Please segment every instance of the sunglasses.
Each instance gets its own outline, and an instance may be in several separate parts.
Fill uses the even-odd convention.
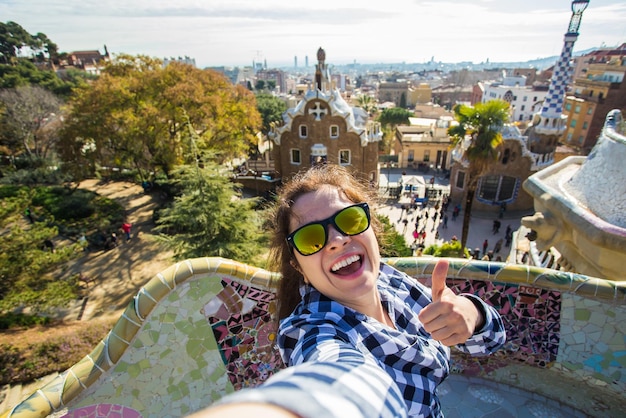
[[[328,236],[327,229],[328,225],[333,225],[335,229],[345,236],[353,236],[361,233],[367,230],[370,225],[370,215],[368,203],[359,203],[345,208],[339,211],[330,217],[323,220],[309,223],[300,227],[287,236],[287,242],[303,256],[308,256],[316,253],[322,250],[328,241]]]

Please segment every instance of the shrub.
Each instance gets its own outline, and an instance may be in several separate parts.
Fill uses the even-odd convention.
[[[38,325],[45,325],[50,323],[50,318],[45,316],[31,315],[16,313],[8,312],[6,313],[0,314],[0,329],[8,329],[20,327],[30,327]]]
[[[426,248],[423,252],[423,254],[430,255],[437,257],[461,257],[461,243],[457,240],[444,242],[441,246],[434,244]],[[469,251],[465,249],[464,256],[466,259],[470,257]]]

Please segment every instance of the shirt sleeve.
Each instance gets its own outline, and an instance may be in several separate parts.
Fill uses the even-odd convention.
[[[406,405],[398,386],[382,368],[355,349],[351,349],[345,343],[328,341],[320,344],[319,348],[309,361],[285,369],[274,375],[258,388],[245,389],[222,398],[217,404],[240,402],[260,402],[273,404],[289,410],[303,417],[354,417],[358,418],[391,417],[407,417]]]
[[[471,294],[462,294],[459,295],[470,299],[479,310],[481,310],[485,320],[483,327],[475,332],[465,343],[456,346],[462,351],[474,355],[486,355],[494,352],[503,346],[506,340],[506,334],[503,322],[501,317],[495,308],[487,304],[479,298]]]

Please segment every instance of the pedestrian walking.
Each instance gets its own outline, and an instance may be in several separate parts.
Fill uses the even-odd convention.
[[[494,253],[499,253],[501,249],[503,243],[503,239],[501,237],[496,243],[494,247]]]
[[[482,246],[483,254],[484,255],[486,255],[488,247],[489,246],[488,239],[485,239]]]
[[[448,217],[447,212],[445,215],[444,213],[443,220],[443,228],[446,229],[447,229],[448,225]]]
[[[127,243],[131,238],[131,232],[132,224],[126,222],[122,225],[122,229],[125,234]]]

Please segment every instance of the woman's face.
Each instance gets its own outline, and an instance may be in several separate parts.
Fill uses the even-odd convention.
[[[327,227],[328,240],[322,250],[309,256],[304,256],[294,250],[294,254],[305,279],[324,295],[347,306],[362,312],[359,306],[371,303],[373,295],[377,295],[376,286],[379,271],[380,257],[379,248],[375,234],[371,226],[361,234],[350,236],[342,235],[332,224]],[[343,193],[333,186],[324,186],[318,190],[301,195],[292,206],[293,215],[290,221],[290,233],[305,224],[326,219],[332,216],[342,209],[360,202],[351,202]]]

